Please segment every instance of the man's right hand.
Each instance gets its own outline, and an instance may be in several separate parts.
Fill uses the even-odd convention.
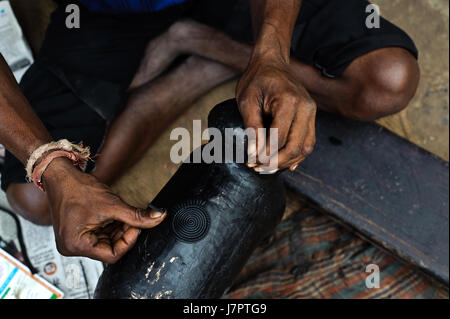
[[[144,210],[132,207],[126,204],[105,185],[99,182],[95,176],[78,171],[68,159],[58,158],[53,161],[44,173],[43,180],[49,201],[58,251],[65,256],[83,256],[109,263],[115,263],[129,250],[134,246],[141,229],[153,228],[162,222],[167,215],[151,210]]]

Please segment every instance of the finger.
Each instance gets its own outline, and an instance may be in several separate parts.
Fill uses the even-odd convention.
[[[278,162],[273,161],[279,150],[284,148],[288,140],[289,133],[298,107],[297,103],[297,99],[284,97],[281,101],[274,101],[268,108],[274,111],[272,113],[272,121],[268,136],[265,140],[261,141],[266,144],[263,153],[258,153],[258,161],[259,165],[257,165],[258,169],[254,168],[256,172],[271,174],[278,171]]]
[[[99,241],[95,246],[91,247],[85,252],[82,255],[92,259],[98,260],[105,263],[109,264],[113,264],[118,261],[120,257],[114,253],[113,248],[110,242],[103,241]]]
[[[112,220],[110,220],[110,221],[94,230],[94,232],[96,235],[100,235],[102,234],[106,235],[114,233],[118,229],[122,227],[123,223]]]
[[[140,233],[140,230],[136,228],[132,227],[123,233],[123,236],[113,243],[113,253],[117,261],[119,259],[134,246]]]
[[[98,228],[91,232],[96,236],[97,241],[98,240],[110,240],[115,241],[123,235],[123,234],[130,226],[121,222],[112,220],[107,224]]]
[[[78,242],[79,248],[76,255],[84,256],[93,259],[101,261],[105,263],[113,263],[118,260],[115,255],[109,238],[99,237],[93,233],[89,233],[87,238],[79,243]]]
[[[316,142],[315,125],[315,121],[311,121],[310,130],[309,128],[308,133],[305,139],[305,140],[302,152],[299,158],[295,159],[295,163],[291,164],[289,163],[291,171],[295,171],[299,165],[300,164],[313,152]]]
[[[249,135],[248,143],[248,147],[247,151],[249,160],[249,166],[255,166],[256,162],[258,146],[258,132],[260,128],[264,128],[263,119],[263,113],[261,105],[258,91],[254,89],[248,88],[247,92],[245,97],[238,100],[238,106],[246,129],[252,129],[254,133]]]
[[[311,134],[316,134],[311,132],[315,132],[315,127],[314,122],[315,120],[314,113],[299,111],[296,115],[292,124],[287,144],[278,154],[278,164],[281,170],[288,167],[297,161],[301,160],[301,157],[309,155],[312,151],[311,149],[314,145],[306,144],[305,145],[306,137]]]
[[[307,157],[303,157],[299,160],[298,160],[293,164],[289,166],[291,167],[288,169],[292,172],[294,172],[298,167],[306,158]]]
[[[289,133],[296,113],[297,106],[295,100],[291,99],[283,99],[283,102],[274,102],[279,104],[270,106],[274,111],[272,115],[272,119],[273,118],[270,129],[278,129],[278,134],[277,138],[278,140],[278,148],[281,149],[285,146],[288,140]],[[269,142],[271,137],[271,131],[269,131]],[[270,146],[268,141],[267,145]]]
[[[147,229],[152,228],[160,224],[164,220],[167,215],[166,211],[162,212],[158,211],[148,208],[149,209],[141,209],[126,205],[118,208],[113,211],[112,218],[116,220],[137,228]]]
[[[121,223],[120,227],[118,227],[112,232],[111,233],[110,237],[112,242],[114,243],[124,236],[124,234],[131,226]]]
[[[281,169],[288,168],[293,172],[298,166],[301,163],[312,153],[316,141],[315,132],[315,111],[310,118],[312,119],[307,122],[309,127],[307,130],[306,136],[302,145],[304,146],[299,146],[299,150],[294,150],[294,148],[289,145],[286,147],[292,149],[292,157],[289,159],[281,158],[281,164],[279,158],[275,158],[279,155],[278,153],[272,154],[272,157],[270,161],[270,165],[262,165],[255,168],[256,172],[267,174],[273,174],[277,172]],[[295,130],[294,125],[298,125],[294,122],[292,130]],[[286,149],[283,149],[283,153],[287,151]]]
[[[140,233],[139,229],[130,226],[123,234],[123,235],[114,242],[111,238],[107,238],[103,237],[99,238],[91,232],[89,235],[89,239],[81,244],[81,246],[77,255],[81,255],[110,264],[117,262],[124,254],[134,246]]]

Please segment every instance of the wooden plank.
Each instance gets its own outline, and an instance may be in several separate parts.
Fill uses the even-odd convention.
[[[307,199],[339,221],[351,227],[369,240],[448,286],[449,280],[449,169],[448,164],[435,156],[374,123],[364,123],[343,118],[320,111],[317,120],[317,145],[314,153],[293,172],[284,172],[283,176],[288,187]]]

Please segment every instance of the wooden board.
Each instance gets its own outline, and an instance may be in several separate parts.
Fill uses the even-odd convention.
[[[449,168],[447,163],[409,142],[374,123],[363,123],[320,112],[317,121],[317,143],[315,151],[296,171],[283,173],[286,184],[298,194],[304,197],[341,222],[351,227],[375,244],[387,250],[395,256],[420,269],[447,286],[449,282]]]

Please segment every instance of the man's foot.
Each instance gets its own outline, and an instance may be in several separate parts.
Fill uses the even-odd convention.
[[[173,40],[170,33],[170,29],[148,43],[145,54],[129,88],[131,90],[141,86],[151,81],[160,75],[174,60],[179,55],[176,44]]]
[[[199,51],[204,43],[208,43],[214,36],[216,30],[190,19],[183,19],[175,23],[165,32],[156,38],[150,41],[146,49],[146,53],[136,74],[129,88],[131,90],[141,86],[153,80],[165,71],[174,60],[181,54],[195,54],[193,46],[199,46]]]

